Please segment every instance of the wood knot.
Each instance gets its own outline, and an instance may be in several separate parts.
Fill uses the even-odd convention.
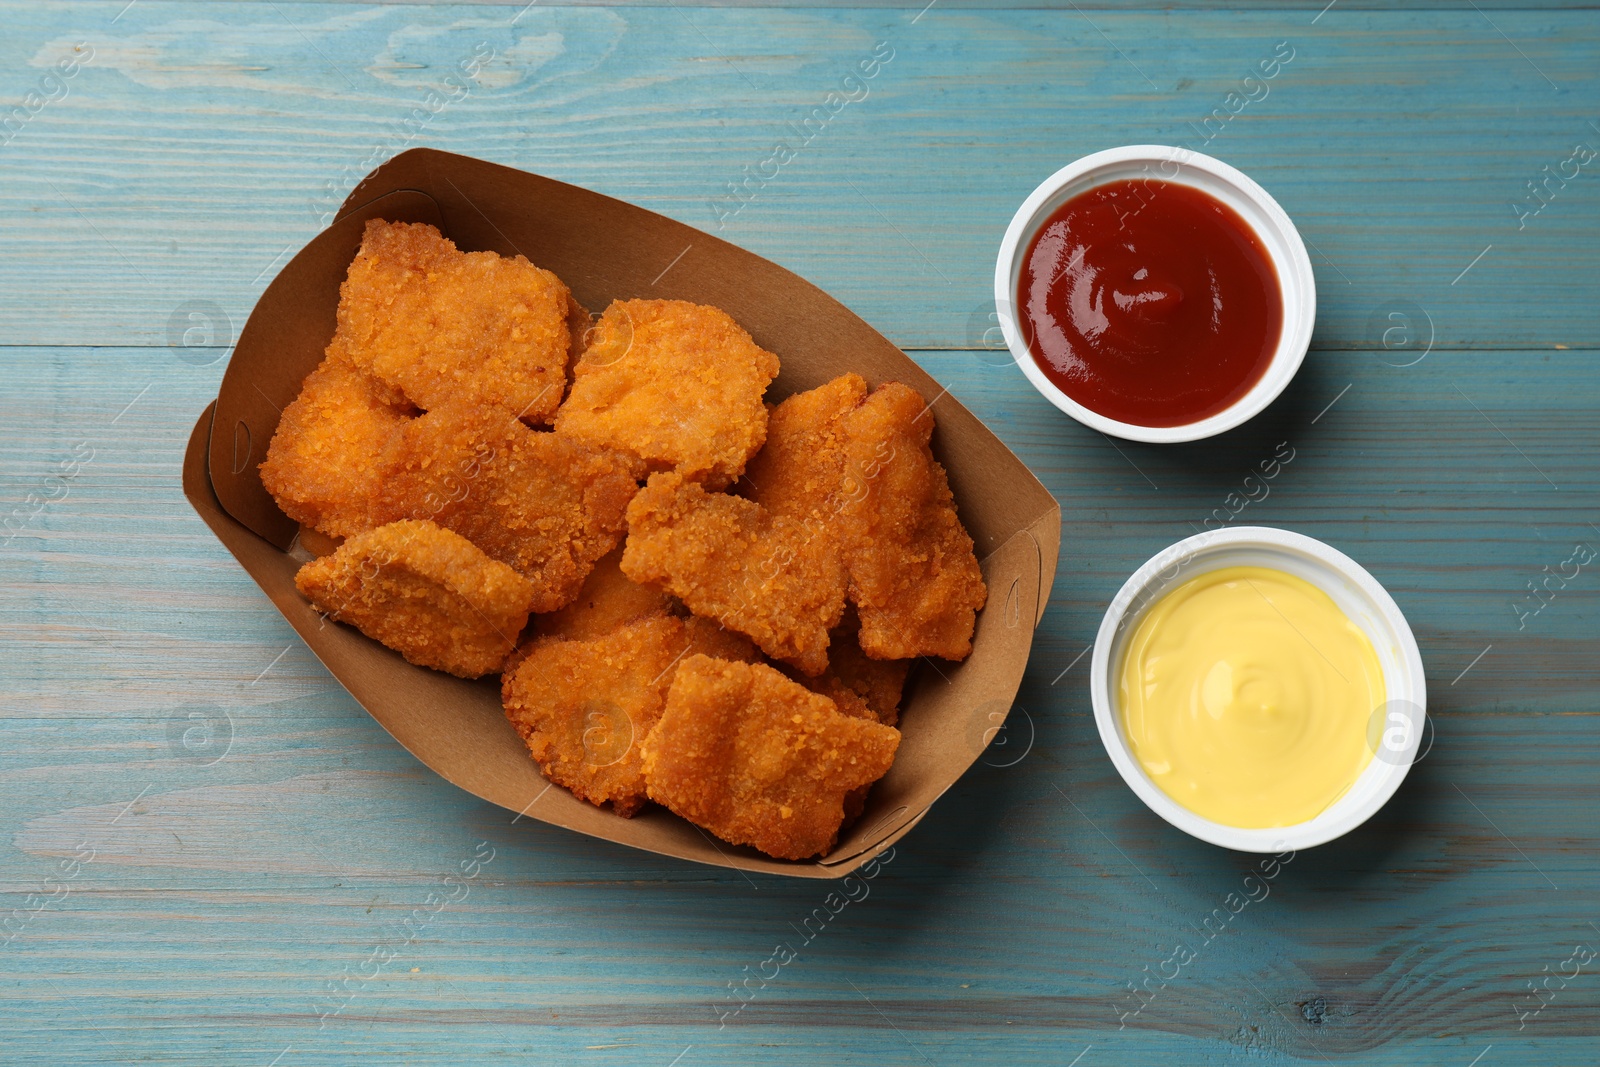
[[[1297,1006],[1306,1022],[1315,1027],[1319,1027],[1325,1022],[1328,1010],[1325,998],[1320,995],[1307,1000],[1297,1002]]]

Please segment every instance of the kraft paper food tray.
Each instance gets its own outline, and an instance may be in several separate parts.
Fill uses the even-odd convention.
[[[978,756],[1010,708],[1027,663],[1034,627],[1045,609],[1059,550],[1061,509],[1016,455],[894,345],[837,301],[791,272],[738,247],[642,208],[543,177],[431,149],[401,153],[365,178],[350,195],[335,222],[298,253],[268,286],[245,325],[215,401],[196,424],[186,453],[183,482],[188,500],[324,664],[374,718],[417,758],[452,783],[513,813],[630,846],[717,866],[804,877],[842,877],[903,836]],[[293,575],[307,556],[296,527],[259,483],[258,469],[281,414],[320,359],[334,331],[339,288],[369,218],[433,223],[462,249],[522,255],[559,275],[586,307],[599,312],[614,298],[677,298],[720,306],[782,360],[782,369],[767,395],[773,401],[854,370],[874,385],[900,380],[933,400],[935,454],[947,468],[961,517],[974,538],[990,592],[967,662],[919,665],[901,711],[902,742],[891,772],[874,787],[866,812],[829,855],[816,862],[784,862],[715,840],[659,806],[626,820],[546,783],[501,710],[497,679],[469,681],[418,667],[347,626],[324,621],[294,589]]]

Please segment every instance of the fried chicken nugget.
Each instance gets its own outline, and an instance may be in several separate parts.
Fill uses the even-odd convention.
[[[897,726],[899,719],[899,705],[911,664],[910,660],[877,660],[866,655],[858,645],[859,620],[855,610],[847,610],[840,624],[830,636],[828,669],[814,679],[798,674],[794,678],[809,689],[834,700],[841,710],[851,714],[865,714],[888,726]]]
[[[390,465],[397,436],[417,412],[397,393],[344,359],[329,356],[306,378],[296,399],[284,410],[259,473],[263,484],[289,518],[334,537],[349,536],[371,528],[374,498]]]
[[[368,221],[363,242],[341,288],[336,334],[329,349],[401,391],[414,404],[426,410],[451,402],[479,402],[501,407],[533,422],[547,422],[562,401],[570,350],[569,313],[574,308],[568,288],[554,273],[536,267],[520,255],[508,259],[492,252],[464,253],[429,224]]]
[[[702,619],[683,619],[662,615],[627,623],[605,634],[582,640],[548,637],[536,639],[519,651],[520,661],[501,679],[504,711],[547,778],[596,806],[611,803],[614,813],[631,818],[646,802],[639,744],[659,718],[674,667],[686,655],[703,652],[734,660],[755,656],[748,642]]]
[[[717,489],[735,481],[766,438],[767,414],[760,398],[779,369],[779,358],[756,345],[748,333],[721,309],[674,300],[628,300],[611,303],[592,332],[589,346],[575,364],[571,392],[556,417],[557,430],[589,443],[627,450],[643,459],[651,471],[672,470]]]
[[[832,848],[843,820],[846,795],[877,780],[889,769],[900,739],[898,731],[875,722],[842,714],[830,699],[811,692],[766,665],[720,661],[704,655],[690,655],[678,666],[663,713],[643,743],[643,773],[649,796],[691,822],[734,844],[750,845],[776,858],[802,860]]]
[[[534,633],[543,637],[557,636],[572,639],[584,639],[602,636],[626,624],[645,618],[668,614],[676,604],[675,599],[658,588],[633,582],[620,569],[622,550],[620,545],[596,562],[575,599],[564,608],[533,618]]]
[[[927,654],[960,661],[970,653],[976,611],[983,606],[987,593],[971,539],[959,520],[944,468],[932,456],[929,445],[934,420],[922,396],[906,385],[890,382],[875,390],[859,407],[844,416],[846,468],[843,519],[851,601],[858,607],[861,623],[859,643],[869,656],[879,659],[904,659]]]
[[[817,388],[790,396],[770,412],[767,442],[748,467],[742,484],[744,495],[775,515],[788,516],[804,523],[810,535],[807,551],[842,553],[852,534],[843,518],[848,494],[860,479],[847,477],[845,419],[868,395],[867,383],[858,374],[845,374]],[[860,626],[856,611],[849,609],[830,637],[828,670],[813,679],[797,673],[794,677],[808,688],[834,700],[846,713],[865,713],[892,727],[898,720],[898,707],[909,664],[903,661],[879,661],[864,656],[857,643]]]
[[[674,472],[654,474],[627,509],[628,533],[621,570],[636,582],[657,584],[682,600],[694,614],[711,618],[751,638],[766,653],[814,676],[827,667],[828,630],[838,622],[844,608],[844,573],[835,554],[815,552],[804,526],[785,516],[774,517],[750,500],[712,492]]]
[[[897,727],[900,697],[910,665],[909,660],[881,661],[868,658],[856,643],[859,625],[846,625],[855,621],[853,611],[847,611],[844,624],[834,630],[829,652],[829,668],[815,679],[795,672],[787,675],[810,690],[833,700],[841,714]],[[843,802],[844,820],[841,831],[854,823],[864,810],[872,787],[869,783],[847,793]]]
[[[867,397],[867,382],[854,373],[843,375],[819,387],[790,396],[770,411],[765,444],[748,465],[741,486],[743,494],[777,515],[786,515],[806,522],[831,543],[838,543],[837,526],[845,478],[846,439],[842,420]]]
[[[573,601],[595,561],[615,547],[623,531],[625,507],[637,490],[638,461],[621,453],[591,448],[556,434],[531,430],[502,408],[451,404],[430,411],[406,425],[396,450],[396,462],[379,493],[375,510],[382,519],[424,518],[455,531],[530,580],[535,587],[534,612],[554,611]]]
[[[526,623],[534,589],[528,581],[505,564],[493,560],[463,537],[427,521],[401,521],[353,535],[334,553],[306,563],[296,575],[296,588],[321,610],[402,654],[409,662],[471,679],[498,670]]]

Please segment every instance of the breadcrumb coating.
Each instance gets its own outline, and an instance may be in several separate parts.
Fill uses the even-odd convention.
[[[847,713],[863,712],[888,726],[897,726],[899,719],[899,706],[911,664],[910,660],[880,660],[867,657],[858,644],[859,621],[855,610],[847,610],[840,624],[830,634],[828,669],[814,679],[799,674],[795,679],[809,689],[833,699]]]
[[[568,315],[573,306],[567,286],[552,273],[537,267],[520,255],[507,258],[492,252],[462,253],[431,224],[368,221],[363,241],[342,285],[335,335],[329,349],[401,391],[409,401],[426,411],[450,402],[481,403],[503,408],[533,423],[547,422],[562,401],[571,344]]]
[[[813,675],[826,668],[830,628],[838,622],[844,608],[844,576],[835,553],[814,551],[823,542],[809,537],[803,525],[785,516],[773,517],[752,501],[726,494],[708,493],[703,486],[670,472],[655,474],[627,508],[628,533],[621,570],[636,582],[653,583],[680,598],[694,614],[713,619],[751,638],[766,653]]]
[[[748,467],[740,486],[743,494],[775,515],[788,516],[806,525],[808,552],[836,554],[842,561],[846,544],[864,535],[851,527],[844,514],[851,496],[860,494],[865,472],[846,468],[850,442],[845,431],[846,417],[868,397],[867,382],[857,374],[845,374],[817,388],[790,396],[770,412],[767,442]],[[886,725],[896,725],[900,698],[909,663],[869,659],[858,647],[859,617],[853,608],[846,611],[829,638],[827,670],[814,678],[796,675],[802,685],[832,699],[848,714],[864,709]]]
[[[551,613],[536,616],[532,621],[537,636],[557,636],[573,639],[586,639],[607,634],[625,624],[645,618],[672,613],[677,604],[674,598],[657,588],[632,581],[619,569],[622,550],[620,545],[596,562],[575,599],[565,607]]]
[[[721,309],[674,300],[628,300],[611,303],[590,335],[589,345],[575,364],[572,390],[556,417],[557,430],[592,444],[626,450],[642,458],[651,471],[672,470],[717,489],[735,481],[766,438],[767,416],[761,397],[779,369],[779,358],[755,344],[748,333]]]
[[[641,768],[640,743],[659,718],[674,667],[687,655],[704,652],[730,659],[754,657],[750,643],[704,620],[657,616],[622,625],[608,633],[581,640],[552,637],[537,638],[522,649],[515,667],[502,678],[502,698],[506,715],[547,778],[594,805],[611,804],[613,812],[631,818],[647,800]]]
[[[321,610],[402,654],[409,662],[471,679],[498,670],[526,623],[534,591],[530,583],[505,564],[493,560],[464,538],[427,521],[400,521],[354,535],[330,555],[306,563],[296,575],[296,588]]]
[[[841,714],[894,727],[898,725],[901,694],[911,663],[906,660],[879,661],[867,657],[858,646],[854,611],[847,610],[844,621],[833,632],[829,650],[829,668],[815,678],[785,669],[785,674],[811,691],[833,700]],[[847,793],[843,802],[844,818],[841,831],[853,824],[863,812],[872,787],[869,783]]]
[[[835,842],[845,815],[845,796],[877,780],[889,769],[899,742],[899,732],[869,719],[846,716],[827,698],[811,692],[766,665],[722,661],[703,655],[690,655],[678,667],[661,716],[643,743],[643,771],[649,797],[728,842],[751,846],[777,858],[800,860],[828,852]]]
[[[373,501],[393,458],[394,447],[400,433],[416,413],[397,393],[343,359],[329,356],[306,378],[296,399],[284,411],[259,471],[262,483],[288,517],[333,537],[347,537],[373,527]]]
[[[310,537],[346,538],[343,545],[300,569],[295,584],[316,606],[421,665],[471,678],[501,670],[503,710],[549,781],[629,818],[651,798],[722,839],[795,861],[827,853],[894,761],[899,710],[912,657],[965,658],[987,590],[944,472],[929,448],[934,419],[917,391],[892,381],[875,390],[850,373],[768,408],[762,399],[780,363],[721,309],[673,300],[616,300],[595,320],[559,278],[519,257],[461,252],[430,225],[371,221],[341,289],[336,333],[322,362],[284,413],[260,469],[263,484]]]
[[[510,565],[535,585],[535,612],[555,611],[574,600],[595,561],[615,547],[623,531],[625,508],[637,489],[638,461],[621,453],[591,448],[555,433],[533,431],[502,409],[453,403],[436,408],[406,425],[396,452],[396,462],[379,493],[375,512],[384,519],[426,518],[463,535],[495,559]]]
[[[854,373],[843,375],[815,389],[791,395],[770,411],[766,441],[760,452],[751,460],[738,487],[743,494],[776,515],[785,515],[804,521],[818,536],[836,544],[840,540],[838,527],[845,477],[845,438],[842,419],[865,399],[868,392],[866,380]]]
[[[928,445],[935,421],[922,397],[907,385],[890,382],[875,390],[859,407],[844,416],[846,485],[842,515],[851,600],[860,611],[860,646],[875,659],[902,659],[928,655],[961,661],[970,653],[976,611],[983,606],[987,592],[971,538],[959,520],[944,468],[933,457]]]
[[[861,609],[863,647],[880,660],[932,655],[961,660],[969,653],[976,612],[987,595],[970,540],[956,514],[945,473],[928,448],[934,419],[919,394],[901,383],[888,383],[869,395],[864,379],[849,373],[812,390],[789,397],[770,413],[767,444],[751,462],[739,489],[774,514],[803,521],[812,540],[810,554],[838,553],[848,574],[851,601]]]

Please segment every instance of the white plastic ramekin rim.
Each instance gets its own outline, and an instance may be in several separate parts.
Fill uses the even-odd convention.
[[[996,263],[994,296],[1000,325],[1013,360],[1038,391],[1055,406],[1087,426],[1118,438],[1151,443],[1178,443],[1210,437],[1245,423],[1279,396],[1296,373],[1308,349],[1316,315],[1315,281],[1305,245],[1290,217],[1269,193],[1241,171],[1215,158],[1177,146],[1131,145],[1095,152],[1066,165],[1041,183],[1016,211],[1002,239]],[[1019,327],[1017,288],[1024,257],[1035,234],[1053,212],[1071,198],[1107,182],[1145,177],[1199,188],[1229,206],[1251,227],[1268,253],[1278,277],[1283,306],[1283,324],[1277,348],[1261,380],[1227,409],[1193,423],[1168,427],[1149,427],[1108,418],[1078,403],[1047,378],[1034,359]]]
[[[1312,847],[1342,836],[1374,815],[1400,786],[1416,757],[1425,726],[1426,687],[1418,645],[1402,612],[1382,585],[1349,556],[1316,539],[1287,530],[1264,527],[1239,527],[1203,532],[1177,542],[1150,559],[1127,580],[1108,607],[1097,635],[1089,675],[1094,716],[1103,745],[1124,781],[1152,811],[1180,830],[1211,844],[1243,852],[1276,853]],[[1387,702],[1373,713],[1378,734],[1372,759],[1358,780],[1337,800],[1313,819],[1293,825],[1267,828],[1240,828],[1209,820],[1182,806],[1149,778],[1131,751],[1118,714],[1118,679],[1124,646],[1147,609],[1174,586],[1215,569],[1241,565],[1273,568],[1301,577],[1324,591],[1370,639],[1383,669]]]

